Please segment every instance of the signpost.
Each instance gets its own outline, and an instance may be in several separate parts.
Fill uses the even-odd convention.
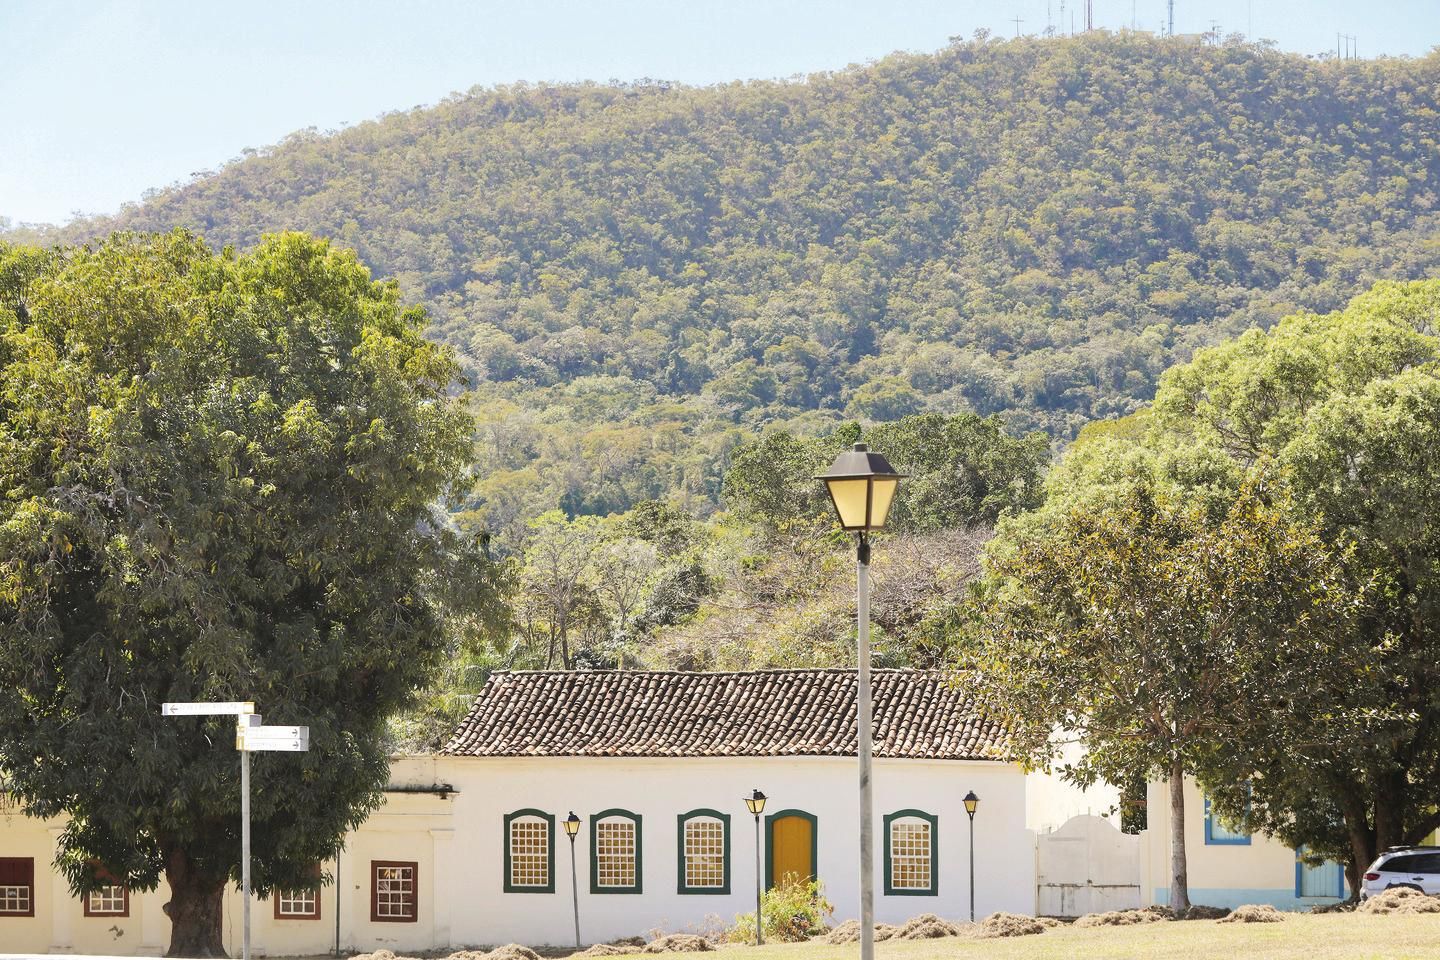
[[[205,716],[232,715],[236,717],[236,749],[240,754],[241,772],[242,866],[243,937],[242,960],[250,960],[250,764],[250,752],[261,751],[304,752],[309,750],[309,726],[263,726],[252,701],[240,702],[178,702],[162,704],[162,716]]]

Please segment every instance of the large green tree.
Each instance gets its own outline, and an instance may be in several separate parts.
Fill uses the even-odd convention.
[[[1374,584],[1374,602],[1350,641],[1334,650],[1308,684],[1293,691],[1289,709],[1257,714],[1250,734],[1216,751],[1207,773],[1220,804],[1234,814],[1248,802],[1252,824],[1291,843],[1346,859],[1352,880],[1386,846],[1419,842],[1440,825],[1440,520],[1435,511],[1440,482],[1440,280],[1404,284],[1382,283],[1339,313],[1290,317],[1268,333],[1255,332],[1206,351],[1165,376],[1142,443],[1162,454],[1156,462],[1172,482],[1211,489],[1229,487],[1256,463],[1271,460],[1290,477],[1299,507],[1315,520],[1325,541],[1349,554],[1352,579]]]
[[[1230,503],[1167,492],[1143,477],[1110,489],[1100,489],[1035,521],[1010,525],[988,558],[988,583],[982,598],[964,611],[968,628],[959,659],[964,678],[991,710],[1011,723],[1013,749],[1026,761],[1047,766],[1068,739],[1080,739],[1086,752],[1063,772],[1076,783],[1123,782],[1140,773],[1166,778],[1170,785],[1171,845],[1170,906],[1189,907],[1183,784],[1216,745],[1244,732],[1252,712],[1275,707],[1274,691],[1300,686],[1359,611],[1359,594],[1348,587],[1339,564],[1310,525],[1296,521],[1284,493],[1272,493],[1255,477]]]
[[[254,758],[254,884],[260,893],[306,884],[315,863],[335,854],[344,834],[377,806],[387,773],[385,722],[429,677],[444,646],[444,617],[458,596],[454,576],[485,579],[486,564],[445,528],[434,507],[463,471],[469,440],[468,420],[448,396],[457,367],[446,351],[422,339],[423,311],[402,307],[396,286],[375,283],[354,255],[297,233],[268,237],[249,254],[213,253],[195,236],[117,235],[93,248],[42,252],[0,246],[0,688],[0,766],[32,815],[68,817],[58,860],[77,893],[93,885],[100,870],[139,890],[170,884],[171,955],[221,956],[221,897],[227,882],[239,876],[238,778],[232,720],[161,718],[163,700],[255,700],[267,721],[310,725],[311,752]]]

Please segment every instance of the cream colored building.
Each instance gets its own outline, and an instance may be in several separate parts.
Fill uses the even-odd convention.
[[[1208,802],[1192,778],[1185,782],[1186,855],[1191,903],[1233,908],[1244,904],[1270,904],[1285,910],[1304,910],[1312,906],[1337,902],[1346,896],[1343,867],[1335,862],[1312,868],[1302,864],[1295,850],[1269,837],[1232,828],[1211,815]],[[1148,822],[1142,845],[1142,889],[1146,903],[1166,904],[1169,898],[1170,822],[1169,784],[1160,782],[1150,784],[1147,791]]]
[[[386,948],[411,951],[510,942],[563,945],[573,942],[571,850],[562,823],[572,810],[582,822],[573,848],[582,940],[587,943],[657,931],[710,930],[753,908],[756,888],[790,874],[818,877],[840,920],[858,914],[858,816],[854,738],[855,674],[841,669],[735,673],[535,672],[495,673],[441,755],[395,759],[384,805],[347,839],[339,862],[324,865],[336,883],[252,906],[255,954],[308,954]],[[958,919],[970,915],[970,823],[961,801],[969,790],[981,797],[974,828],[975,913],[1034,911],[1036,842],[1026,823],[1027,776],[1004,755],[1004,734],[937,672],[875,671],[876,919],[893,923],[927,911]],[[81,903],[50,868],[62,823],[37,821],[14,810],[0,818],[0,906],[23,903],[27,910],[0,911],[0,951],[160,955],[168,946],[167,891],[129,894],[119,888]],[[225,943],[239,952],[239,898],[232,893],[225,904]],[[757,831],[753,821],[743,800],[757,788],[770,797]],[[31,870],[7,901],[6,869]]]

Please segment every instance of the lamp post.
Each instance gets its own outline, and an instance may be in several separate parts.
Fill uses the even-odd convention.
[[[902,475],[897,473],[883,456],[870,451],[866,444],[858,443],[837,457],[828,471],[817,478],[824,481],[842,529],[857,533],[857,753],[859,769],[860,838],[860,918],[861,960],[874,960],[873,791],[871,773],[872,766],[869,625],[869,593],[870,531],[883,529]]]
[[[969,859],[970,873],[970,919],[973,924],[975,920],[975,898],[974,819],[978,807],[979,799],[972,789],[962,800],[969,819],[970,829],[970,855]]]
[[[563,822],[564,828],[570,842],[570,852],[572,880],[572,901],[574,921],[575,943],[577,950],[581,949],[580,928],[578,905],[578,883],[576,871],[575,843],[581,824],[581,820],[572,810]]]
[[[757,787],[749,797],[744,798],[747,807],[754,817],[755,824],[756,852],[756,929],[757,945],[763,945],[762,898],[763,882],[761,860],[761,846],[760,817],[763,812],[767,798]]]

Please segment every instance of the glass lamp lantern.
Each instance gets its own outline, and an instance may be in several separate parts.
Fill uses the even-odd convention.
[[[869,450],[868,445],[858,442],[850,449],[839,454],[827,472],[817,477],[824,482],[842,528],[848,531],[865,532],[884,528],[900,481],[905,477],[894,470],[884,456]]]

